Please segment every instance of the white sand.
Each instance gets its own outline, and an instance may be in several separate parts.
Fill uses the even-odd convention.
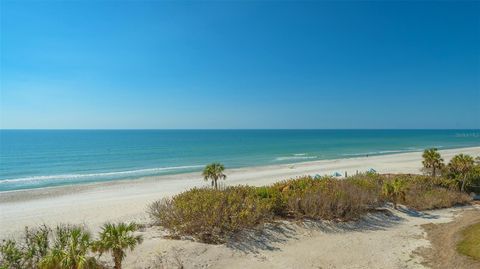
[[[163,197],[172,195],[195,186],[208,186],[208,182],[204,182],[199,172],[178,175],[151,177],[133,180],[76,186],[70,186],[0,193],[0,238],[10,235],[14,235],[23,230],[24,226],[33,226],[44,223],[49,225],[53,225],[61,222],[78,223],[84,223],[93,230],[107,221],[134,220],[141,222],[148,222],[148,217],[145,211],[148,204]],[[420,173],[421,165],[421,152],[399,154],[319,161],[294,164],[246,168],[226,170],[228,177],[224,184],[232,185],[243,184],[259,185],[271,183],[280,180],[303,175],[331,174],[335,171],[342,173],[354,174],[357,170],[361,172],[373,168],[380,173]],[[455,154],[462,153],[480,156],[480,147],[441,150],[442,157],[447,161]]]
[[[423,268],[420,257],[412,253],[416,248],[429,245],[422,228],[418,225],[432,222],[436,223],[451,221],[456,214],[469,209],[463,208],[436,210],[421,216],[395,211],[394,215],[371,214],[363,221],[349,224],[309,223],[310,227],[289,223],[284,223],[277,227],[271,227],[261,234],[246,234],[247,238],[228,245],[209,245],[187,241],[168,240],[161,237],[161,232],[154,227],[142,232],[146,240],[134,252],[129,254],[125,263],[125,268],[160,268],[151,264],[160,254],[165,255],[168,263],[165,268],[176,268],[173,256],[177,256],[186,268]],[[149,222],[145,209],[150,202],[182,191],[195,186],[205,186],[209,184],[203,181],[199,173],[152,177],[126,181],[0,193],[0,238],[19,236],[25,226],[34,226],[45,223],[49,225],[60,223],[83,223],[94,232],[106,221],[128,221],[133,220],[143,223]],[[320,161],[286,165],[279,165],[226,170],[228,178],[224,183],[230,185],[243,184],[260,185],[302,175],[331,174],[335,171],[352,174],[373,168],[380,173],[420,173],[421,165],[421,152]],[[455,154],[462,153],[480,156],[480,147],[440,151],[446,162]]]
[[[425,239],[426,235],[423,229],[420,225],[430,223],[443,223],[451,221],[461,213],[467,210],[476,210],[480,213],[480,206],[469,206],[465,207],[437,210],[419,213],[414,211],[409,211],[402,207],[400,211],[388,208],[385,213],[368,214],[362,221],[347,223],[311,222],[298,224],[285,222],[278,226],[269,225],[263,233],[248,233],[243,239],[230,244],[218,245],[210,245],[182,240],[170,240],[159,237],[159,232],[152,228],[142,233],[146,239],[144,243],[127,256],[125,263],[125,268],[159,268],[158,263],[159,254],[163,257],[165,268],[179,268],[175,256],[179,259],[184,268],[236,268],[240,269],[289,268],[360,268],[378,269],[425,268],[421,263],[423,259],[414,252],[422,247],[429,247],[430,242]],[[157,266],[152,265],[157,260]]]

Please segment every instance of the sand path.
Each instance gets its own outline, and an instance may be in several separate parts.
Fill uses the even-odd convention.
[[[468,207],[446,209],[430,211],[420,213],[402,208],[398,211],[388,208],[381,212],[370,214],[358,222],[344,223],[319,222],[293,223],[286,222],[276,225],[270,225],[262,232],[244,234],[241,238],[224,245],[210,245],[181,240],[169,240],[161,238],[158,231],[153,227],[142,233],[146,238],[145,242],[128,257],[125,264],[127,268],[158,268],[159,262],[158,257],[163,255],[163,262],[166,268],[178,268],[178,263],[187,268],[304,268],[428,268],[423,264],[424,258],[416,253],[416,249],[430,248],[430,243],[427,239],[427,234],[421,225],[448,223],[465,213],[480,216],[480,206],[466,206]]]

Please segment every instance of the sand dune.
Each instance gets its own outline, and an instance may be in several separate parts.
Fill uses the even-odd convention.
[[[341,223],[323,222],[303,222],[299,223],[283,222],[269,225],[261,232],[247,232],[225,245],[210,245],[182,240],[170,240],[159,237],[159,232],[153,228],[148,229],[142,233],[146,239],[144,243],[127,256],[126,268],[157,268],[160,256],[167,268],[178,268],[178,263],[187,268],[295,268],[361,268],[377,269],[425,268],[423,256],[416,254],[417,250],[430,247],[430,243],[426,238],[426,234],[421,225],[429,223],[437,224],[450,222],[466,212],[480,214],[480,206],[465,207],[419,212],[408,210],[402,207],[398,210],[387,208],[370,214],[356,222]],[[480,264],[472,261],[473,267]]]
[[[281,222],[270,224],[258,231],[247,231],[223,245],[209,245],[183,240],[169,240],[162,237],[163,232],[156,227],[148,227],[149,220],[145,210],[149,203],[165,196],[169,196],[195,186],[204,186],[208,184],[202,180],[200,173],[185,174],[145,178],[115,182],[0,193],[0,237],[18,237],[25,226],[33,226],[45,223],[49,225],[60,223],[84,223],[93,233],[106,221],[135,221],[148,225],[141,233],[145,238],[144,243],[127,256],[125,268],[171,268],[176,268],[180,264],[187,268],[424,268],[422,256],[414,253],[430,244],[421,225],[431,223],[446,223],[466,211],[480,211],[479,205],[418,213],[406,209],[396,210],[385,208],[369,214],[360,221],[347,223],[315,222]],[[260,185],[302,175],[329,174],[336,172],[352,174],[373,168],[382,173],[421,173],[421,152],[320,161],[292,164],[227,170],[228,178],[225,184],[230,185],[243,184]],[[447,162],[454,154],[463,153],[480,156],[480,147],[440,151]]]

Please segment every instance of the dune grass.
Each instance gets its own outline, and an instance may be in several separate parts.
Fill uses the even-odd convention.
[[[462,239],[457,245],[457,251],[464,255],[469,256],[477,260],[480,260],[480,222],[468,227],[462,231]]]

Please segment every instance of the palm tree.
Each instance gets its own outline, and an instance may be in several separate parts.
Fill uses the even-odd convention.
[[[93,244],[92,251],[99,252],[101,256],[105,252],[111,252],[115,265],[115,269],[121,269],[122,262],[126,255],[125,250],[128,249],[133,250],[136,246],[142,242],[142,237],[139,235],[136,236],[132,234],[137,230],[137,224],[133,223],[124,223],[114,224],[108,223],[104,225],[100,234],[100,239]]]
[[[432,173],[432,175],[435,179],[437,169],[441,169],[444,165],[443,160],[440,154],[436,148],[432,148],[430,149],[426,149],[422,155],[423,159],[423,164],[424,168],[429,169],[431,169]]]
[[[204,168],[204,169],[202,174],[204,178],[205,181],[208,181],[209,179],[213,180],[211,181],[212,187],[213,185],[215,189],[218,189],[217,182],[218,179],[226,179],[227,176],[223,173],[225,169],[223,164],[217,163],[213,163],[208,165]]]
[[[91,246],[91,235],[81,227],[69,226],[59,226],[56,230],[56,239],[53,247],[47,255],[40,261],[39,266],[41,268],[55,269],[59,268],[76,269],[88,269],[97,267],[97,263],[95,259],[87,255]]]
[[[385,182],[382,189],[383,195],[390,199],[393,203],[394,207],[394,209],[397,209],[397,202],[405,200],[406,190],[405,183],[406,182],[402,180],[397,178],[392,181]]]
[[[461,187],[461,191],[465,191],[465,186],[467,182],[469,172],[471,172],[475,164],[472,156],[461,154],[460,154],[453,157],[448,165],[449,170],[455,177],[460,178],[462,182]]]

